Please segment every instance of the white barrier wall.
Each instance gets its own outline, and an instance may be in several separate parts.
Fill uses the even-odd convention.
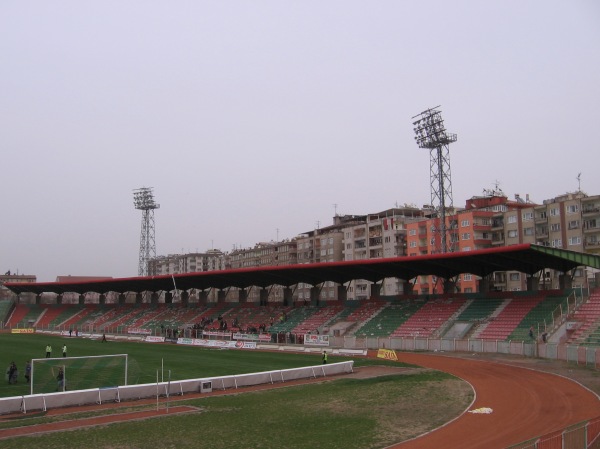
[[[71,391],[21,396],[16,397],[0,398],[0,414],[35,411],[72,406],[88,405],[110,401],[124,401],[170,395],[182,395],[186,393],[200,393],[202,383],[212,382],[212,389],[223,390],[270,383],[284,383],[293,380],[324,377],[353,372],[353,361],[342,362],[298,368],[237,375],[145,384]]]

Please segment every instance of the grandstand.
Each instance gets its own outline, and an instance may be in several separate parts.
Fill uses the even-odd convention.
[[[567,317],[577,324],[577,329],[569,333],[570,342],[592,345],[600,345],[600,293],[593,293],[588,301],[575,307],[567,304],[567,298],[574,295],[572,290],[561,291],[525,292],[500,292],[446,295],[415,295],[408,298],[386,297],[372,300],[325,303],[321,305],[289,306],[274,302],[266,306],[250,303],[167,304],[118,304],[58,305],[14,304],[10,301],[0,302],[0,313],[4,314],[5,327],[32,327],[65,331],[76,329],[85,332],[128,333],[130,329],[143,330],[150,334],[159,335],[165,329],[191,329],[201,323],[207,323],[205,330],[219,330],[219,317],[228,322],[228,332],[264,331],[273,335],[293,336],[293,341],[306,333],[365,337],[404,338],[467,338],[484,340],[529,341],[529,329],[534,326],[536,339],[543,332],[565,332]]]
[[[600,346],[600,289],[590,294],[589,300],[580,307],[572,314],[571,318],[578,324],[577,328],[572,331],[568,339],[567,343],[574,344],[578,344],[596,346]]]

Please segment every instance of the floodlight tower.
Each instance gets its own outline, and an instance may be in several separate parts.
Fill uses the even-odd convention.
[[[155,202],[152,189],[144,187],[134,190],[134,203],[135,209],[142,210],[142,216],[139,257],[138,276],[144,276],[148,275],[148,261],[152,258],[156,258],[155,237],[155,233],[154,210],[161,206]]]
[[[451,175],[450,168],[449,144],[457,141],[457,135],[447,133],[438,105],[434,108],[428,109],[413,117],[415,140],[420,148],[430,148],[430,171],[431,203],[435,210],[435,216],[439,218],[440,226],[435,230],[441,234],[439,252],[443,253],[452,251],[453,242],[447,238],[448,232],[446,221],[446,214],[447,208],[453,208]]]

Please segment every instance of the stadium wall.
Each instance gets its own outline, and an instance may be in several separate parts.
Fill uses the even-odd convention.
[[[30,395],[4,398],[0,398],[0,414],[35,411],[72,406],[90,405],[110,401],[119,401],[136,400],[160,396],[183,395],[187,393],[201,393],[204,385],[210,382],[211,388],[225,390],[256,385],[282,383],[300,379],[324,377],[346,373],[352,373],[354,361],[346,361],[337,363],[255,373],[155,383],[71,391]]]

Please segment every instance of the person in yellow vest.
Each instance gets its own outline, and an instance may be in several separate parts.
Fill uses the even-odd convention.
[[[51,356],[52,349],[51,345],[47,345],[46,348],[46,358],[50,358]]]
[[[322,362],[323,364],[327,364],[328,356],[327,352],[325,351],[323,351]]]
[[[63,344],[62,349],[62,351],[63,357],[67,357],[67,348],[66,344]]]

